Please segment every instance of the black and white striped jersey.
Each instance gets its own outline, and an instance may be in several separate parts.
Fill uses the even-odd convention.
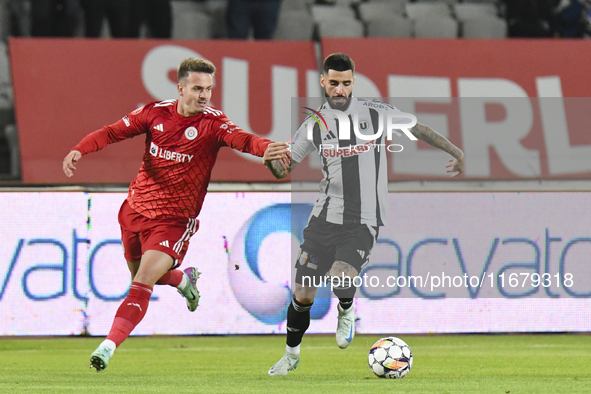
[[[299,163],[311,152],[316,151],[320,156],[324,178],[320,183],[320,195],[313,208],[312,215],[335,224],[363,223],[372,226],[384,226],[387,214],[388,180],[387,155],[392,151],[387,149],[394,141],[387,140],[385,127],[387,115],[393,116],[401,111],[391,105],[380,102],[352,97],[349,107],[343,113],[349,119],[350,139],[339,138],[339,122],[331,111],[332,109],[327,102],[319,108],[314,116],[310,116],[301,124],[290,143],[292,160]],[[368,140],[358,138],[354,131],[354,120],[359,127],[359,133],[363,135],[376,135],[381,123],[384,128],[380,137]]]

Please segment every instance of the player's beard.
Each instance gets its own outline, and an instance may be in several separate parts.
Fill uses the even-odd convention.
[[[325,89],[324,93],[326,99],[331,108],[342,111],[345,111],[349,106],[351,102],[352,93],[352,91],[348,97],[343,96],[329,97]],[[334,97],[335,98],[346,98],[345,102],[341,104],[333,102]]]

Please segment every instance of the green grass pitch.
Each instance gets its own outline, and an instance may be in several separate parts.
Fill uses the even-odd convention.
[[[304,339],[299,367],[287,376],[267,376],[266,371],[284,354],[284,336],[131,337],[116,352],[105,371],[99,373],[88,369],[90,354],[103,338],[0,338],[0,393],[273,393],[498,393],[502,394],[533,393],[591,393],[591,335],[400,335],[411,347],[414,357],[413,367],[408,376],[400,380],[377,379],[370,371],[367,364],[367,352],[380,335],[357,336],[350,347],[344,351],[336,347],[334,336],[308,336]]]

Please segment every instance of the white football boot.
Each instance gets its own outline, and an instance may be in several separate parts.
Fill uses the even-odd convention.
[[[267,375],[287,375],[289,371],[296,369],[299,362],[299,356],[286,352],[284,356],[273,366],[269,370]]]
[[[101,345],[91,354],[90,361],[90,368],[95,368],[97,372],[104,370],[108,365],[109,360],[112,355],[111,351],[108,347]]]
[[[200,274],[195,267],[189,267],[182,272],[188,277],[187,285],[183,288],[178,288],[177,290],[186,300],[187,305],[188,309],[192,312],[196,310],[199,304],[200,294],[197,288],[197,279],[199,278]]]
[[[355,334],[355,319],[354,306],[352,305],[346,310],[342,310],[340,302],[337,307],[338,311],[338,323],[336,333],[336,341],[339,348],[343,349],[347,348],[353,339]]]

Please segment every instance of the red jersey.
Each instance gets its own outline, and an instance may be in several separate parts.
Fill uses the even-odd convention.
[[[177,111],[178,100],[168,100],[159,102],[152,102],[132,112],[114,124],[102,128],[86,136],[71,150],[79,150],[82,155],[99,150],[109,144],[146,133],[146,146],[142,165],[138,174],[131,184],[127,200],[132,208],[139,213],[149,218],[177,217],[196,218],[201,209],[219,149],[226,146],[261,157],[270,141],[245,132],[230,121],[223,112],[212,107],[207,107],[203,113],[189,117],[183,117]]]

